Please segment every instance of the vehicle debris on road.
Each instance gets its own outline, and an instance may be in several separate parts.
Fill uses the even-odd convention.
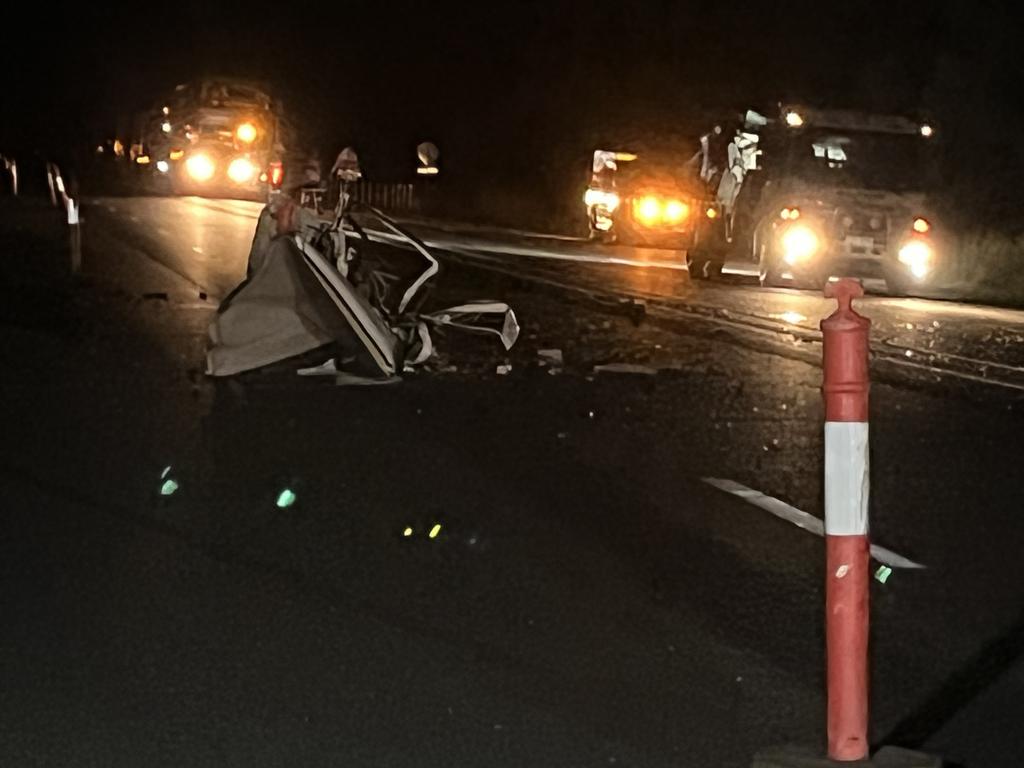
[[[416,368],[435,355],[429,328],[443,326],[498,337],[506,351],[516,343],[520,329],[513,310],[504,302],[488,301],[469,302],[431,312],[423,310],[440,264],[422,242],[377,209],[352,202],[349,187],[354,181],[342,179],[338,207],[332,220],[322,219],[281,193],[261,211],[249,259],[246,280],[223,301],[209,330],[211,345],[207,355],[207,373],[212,376],[228,376],[268,365],[324,347],[333,346],[331,361],[344,356],[351,360],[351,375],[386,379]],[[363,228],[352,217],[353,211],[362,211],[403,240],[419,258],[411,258],[408,250],[372,243]],[[322,370],[302,369],[301,375],[342,373],[321,366]]]
[[[605,364],[595,365],[593,369],[595,373],[611,373],[634,374],[654,376],[658,373],[658,369],[645,365],[629,363],[609,363]]]

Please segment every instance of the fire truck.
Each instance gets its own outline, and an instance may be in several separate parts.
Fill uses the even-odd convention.
[[[266,88],[251,82],[232,78],[210,77],[179,85],[163,97],[143,116],[142,139],[133,149],[133,162],[147,167],[176,194],[263,199],[269,190],[280,183],[283,176],[283,160],[287,149],[293,142],[293,132],[282,112],[281,105],[272,98]]]

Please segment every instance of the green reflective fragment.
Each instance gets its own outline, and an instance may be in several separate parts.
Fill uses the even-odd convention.
[[[892,573],[892,569],[888,566],[882,565],[876,570],[875,574],[875,578],[881,583],[885,584],[887,580]]]
[[[160,489],[160,494],[163,496],[171,496],[179,487],[178,483],[172,479],[166,479],[163,483]]]
[[[160,476],[161,479],[165,479],[168,476],[172,469],[170,465],[169,465],[165,467]]]
[[[280,508],[286,508],[292,505],[296,500],[296,496],[294,492],[287,488],[282,490],[276,500],[276,505]]]

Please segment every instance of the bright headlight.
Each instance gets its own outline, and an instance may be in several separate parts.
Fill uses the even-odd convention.
[[[922,240],[916,239],[908,242],[901,248],[898,254],[899,261],[907,266],[914,277],[921,278],[928,274],[931,269],[931,264],[933,253],[931,246]]]
[[[162,159],[156,162],[156,168],[160,173],[165,174],[169,171],[169,165],[168,161]]]
[[[230,180],[239,184],[247,182],[255,176],[255,168],[251,162],[244,158],[236,158],[230,164],[227,171],[227,174]]]
[[[684,203],[678,200],[669,200],[664,207],[664,218],[667,223],[671,224],[675,224],[681,221],[687,217],[689,213],[689,207]]]
[[[610,213],[618,207],[620,200],[618,195],[613,192],[590,188],[585,191],[584,201],[587,206],[603,205]]]
[[[805,225],[790,226],[782,236],[781,242],[783,250],[783,257],[787,264],[793,265],[806,260],[813,256],[819,248],[819,239],[815,232]]]
[[[244,143],[252,143],[257,138],[257,130],[254,124],[248,122],[240,124],[236,130],[236,136],[238,140]]]
[[[215,171],[215,165],[212,159],[208,156],[204,154],[196,154],[190,156],[186,161],[186,169],[189,175],[196,181],[207,181],[212,177]]]
[[[655,196],[646,196],[633,201],[633,211],[635,218],[645,225],[649,226],[655,224],[661,219],[662,213],[662,204]]]

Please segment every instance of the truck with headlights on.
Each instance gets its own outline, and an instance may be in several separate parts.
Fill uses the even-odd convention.
[[[694,219],[700,206],[703,191],[690,170],[679,156],[667,153],[598,150],[594,152],[591,179],[582,199],[586,208],[591,238],[602,242],[673,249],[684,251],[693,245]]]
[[[821,288],[831,276],[849,276],[884,280],[889,293],[900,295],[925,290],[935,281],[950,247],[929,201],[937,183],[934,157],[935,129],[928,123],[906,117],[784,105],[772,119],[748,110],[721,156],[706,158],[708,190],[713,202],[706,211],[697,245],[688,258],[693,277],[712,277],[726,265],[746,264],[763,285]]]
[[[262,86],[244,80],[210,77],[180,85],[164,97],[149,114],[143,143],[145,164],[177,194],[227,197],[262,200],[283,175],[282,159],[292,139],[290,127],[282,113],[281,107]]]

